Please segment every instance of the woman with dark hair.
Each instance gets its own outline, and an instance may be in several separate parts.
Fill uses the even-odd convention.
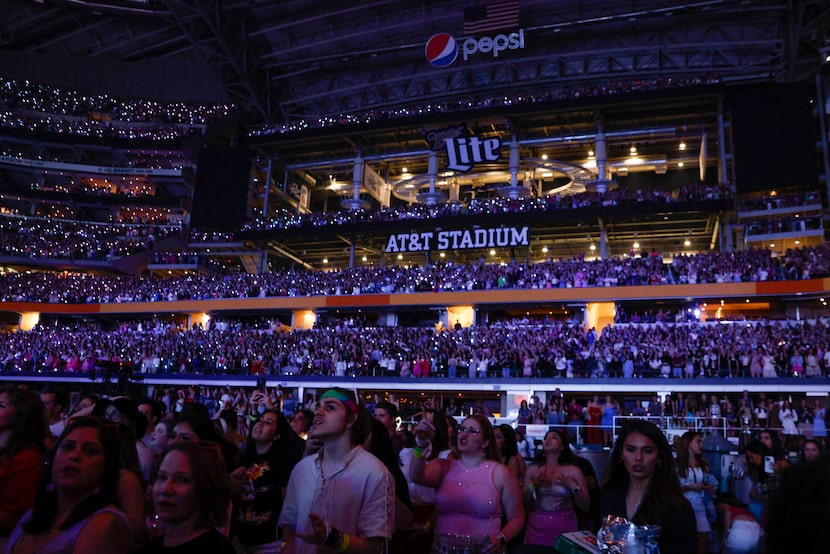
[[[0,388],[0,548],[4,551],[8,536],[17,524],[21,516],[34,505],[37,485],[41,475],[46,451],[45,447],[46,433],[48,426],[44,406],[38,394],[32,391],[15,387],[7,386]]]
[[[277,410],[269,409],[262,413],[251,427],[241,455],[241,465],[230,474],[233,487],[234,507],[231,525],[231,534],[237,551],[241,553],[261,553],[278,551],[277,522],[291,470],[302,457],[302,451],[298,449],[285,416]]]
[[[225,525],[230,505],[230,483],[228,475],[225,471],[222,456],[215,444],[204,442],[196,443],[184,442],[172,446],[163,459],[152,489],[153,504],[159,519],[163,524],[164,535],[147,543],[138,554],[174,554],[205,552],[216,554],[236,554],[232,542],[216,529]]]
[[[219,445],[228,473],[236,469],[239,465],[238,461],[239,449],[218,433],[210,417],[206,407],[199,403],[191,402],[186,404],[182,411],[175,418],[173,428],[169,438],[168,444],[173,445],[182,442],[195,442],[206,441]]]
[[[553,545],[560,534],[575,531],[579,529],[575,507],[587,512],[590,508],[591,502],[588,485],[585,477],[575,461],[576,457],[570,449],[568,434],[555,430],[550,430],[545,434],[540,455],[537,461],[527,469],[522,491],[527,514],[527,524],[524,540],[525,544],[546,545]]]
[[[600,514],[623,517],[638,525],[660,526],[658,542],[661,552],[676,554],[694,554],[696,546],[696,524],[694,512],[688,502],[683,496],[675,470],[672,450],[665,436],[657,426],[645,420],[629,420],[622,427],[611,454],[600,502]]]
[[[437,517],[432,552],[445,552],[486,547],[503,550],[506,544],[520,533],[524,525],[525,517],[518,481],[506,466],[500,463],[492,426],[486,417],[476,414],[466,418],[458,430],[458,459],[433,459],[427,463],[432,438],[435,434],[434,424],[424,417],[416,428],[416,446],[410,467],[410,476],[413,482],[435,488]]]
[[[408,485],[407,481],[401,468],[400,458],[395,452],[391,438],[384,424],[377,419],[371,418],[372,431],[363,446],[370,453],[380,460],[392,475],[395,485],[395,532],[410,529],[414,520]]]
[[[500,454],[500,461],[510,469],[513,474],[518,478],[519,484],[523,482],[527,466],[523,458],[519,455],[515,430],[509,424],[502,424],[495,427],[494,430],[497,448]]]
[[[814,461],[823,455],[821,444],[815,439],[807,439],[803,441],[799,454],[799,463],[802,463]]]
[[[777,488],[780,476],[785,469],[790,467],[790,464],[776,459],[772,451],[765,442],[759,439],[749,442],[745,448],[747,475],[753,483],[750,490],[748,508],[758,522],[763,524],[766,506],[770,493]]]
[[[696,431],[687,431],[681,437],[677,452],[677,471],[684,497],[688,500],[695,513],[697,528],[697,554],[706,554],[708,535],[712,528],[706,513],[705,494],[713,495],[715,491],[715,478],[710,472],[708,464],[702,455],[703,449],[702,435]]]
[[[119,480],[120,462],[117,428],[90,417],[76,417],[69,422],[49,456],[41,477],[33,509],[24,515],[10,537],[8,553],[23,554],[47,552],[89,552],[128,553],[134,549],[126,516],[115,507],[117,484]]]

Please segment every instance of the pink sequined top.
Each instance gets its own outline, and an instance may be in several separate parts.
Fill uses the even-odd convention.
[[[437,512],[436,533],[442,533],[458,535],[469,535],[477,537],[494,536],[500,532],[502,510],[500,494],[493,481],[493,475],[496,463],[487,461],[474,468],[467,468],[458,460],[451,460],[449,469],[435,495],[435,504]]]

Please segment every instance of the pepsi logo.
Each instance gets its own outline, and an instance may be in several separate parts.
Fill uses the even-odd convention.
[[[432,36],[428,41],[425,48],[425,55],[430,64],[436,67],[441,68],[447,67],[453,63],[457,57],[458,53],[458,47],[455,38],[447,33],[439,33]]]

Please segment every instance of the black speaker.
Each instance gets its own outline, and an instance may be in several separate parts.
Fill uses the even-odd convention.
[[[814,121],[811,101],[814,89],[808,82],[787,84],[772,84],[737,88],[730,91],[728,101],[732,114],[733,138],[736,183],[739,193],[788,187],[819,186],[819,172]]]
[[[191,227],[197,229],[210,229],[226,231],[236,230],[245,220],[248,186],[250,177],[251,155],[250,149],[243,147],[218,147],[206,146],[201,149],[198,159],[191,219]]]

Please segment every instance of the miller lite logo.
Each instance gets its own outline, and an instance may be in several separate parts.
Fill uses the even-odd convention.
[[[436,67],[441,68],[449,66],[456,60],[458,53],[458,48],[457,43],[453,36],[447,33],[439,33],[432,36],[427,42],[425,49],[425,55],[430,64]]]

